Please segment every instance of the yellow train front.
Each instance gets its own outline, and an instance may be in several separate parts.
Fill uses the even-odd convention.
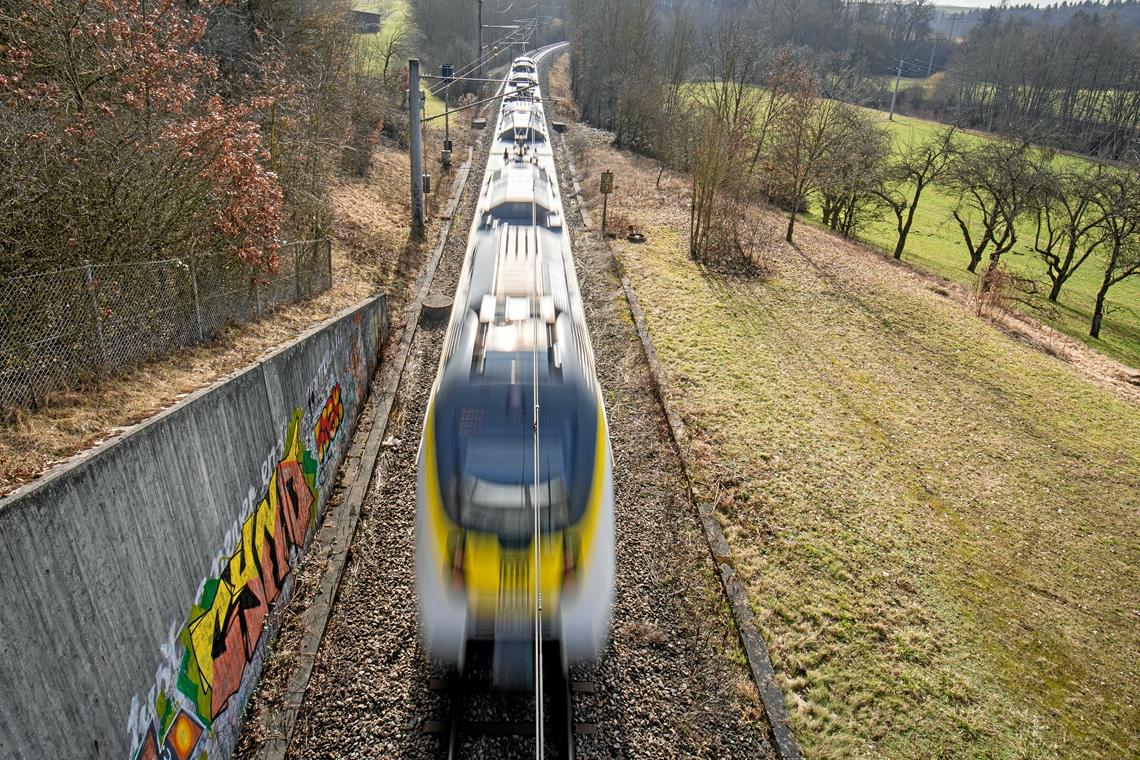
[[[564,665],[598,659],[608,640],[614,571],[613,472],[606,416],[586,326],[539,95],[522,98],[508,98],[502,107],[435,383],[426,414],[418,464],[416,570],[422,640],[434,657],[463,667],[469,641],[493,641],[493,676],[498,685],[522,687],[532,682],[536,607],[540,599],[542,638],[558,642]],[[535,511],[538,517],[539,577],[535,579]]]

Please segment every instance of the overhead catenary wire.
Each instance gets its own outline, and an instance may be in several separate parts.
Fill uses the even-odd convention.
[[[431,117],[423,118],[420,123],[425,123],[437,119],[442,118],[446,115],[455,113],[492,101],[505,97],[508,93],[504,90],[490,97],[477,101],[468,104]],[[509,94],[516,94],[519,92],[528,90],[534,87],[534,85],[530,85],[518,89]],[[503,82],[503,80],[491,80]]]
[[[482,54],[475,59],[460,67],[454,78],[461,78],[476,70],[483,64],[492,60],[503,52],[493,45],[490,51]],[[512,35],[517,32],[512,32],[496,42],[496,47],[509,40]],[[448,84],[444,83],[431,90],[431,94],[436,94]]]
[[[529,25],[520,24],[515,27],[515,30],[507,34],[488,47],[488,51],[460,67],[453,78],[457,79],[462,78],[476,70],[482,65],[492,61],[504,52],[509,51],[511,45],[520,43],[525,45],[530,42],[534,28]],[[435,95],[448,85],[446,83],[441,83],[429,91]],[[521,33],[522,39],[510,39],[514,36]]]
[[[531,206],[532,210],[532,231],[534,235],[533,284],[533,308],[534,339],[532,347],[534,466],[535,475],[534,502],[533,567],[535,588],[534,651],[536,760],[542,760],[544,753],[544,743],[542,631],[541,554],[541,509],[542,501],[540,497],[540,407],[538,363],[539,325],[541,318],[541,251],[537,223],[537,178],[532,174]],[[534,132],[529,121],[526,128],[527,143],[534,143]]]

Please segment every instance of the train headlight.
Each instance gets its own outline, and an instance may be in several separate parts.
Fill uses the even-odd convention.
[[[465,560],[465,553],[466,537],[463,531],[456,530],[451,532],[448,539],[448,554],[451,583],[454,589],[461,590],[465,588],[466,583]]]
[[[563,550],[563,572],[562,583],[564,588],[573,586],[575,581],[578,568],[578,562],[580,551],[580,538],[575,534],[568,531],[564,533]]]

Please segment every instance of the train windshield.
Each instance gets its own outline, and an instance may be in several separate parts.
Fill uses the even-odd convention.
[[[442,394],[437,403],[435,428],[438,472],[444,506],[450,517],[468,530],[497,534],[502,541],[526,543],[533,533],[533,508],[540,505],[543,532],[557,531],[581,519],[587,505],[593,472],[597,423],[596,403],[591,395],[570,385],[540,385],[540,424],[538,485],[536,489],[533,425],[533,388],[527,383],[463,386]]]

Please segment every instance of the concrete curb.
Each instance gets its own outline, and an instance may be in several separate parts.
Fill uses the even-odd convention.
[[[472,166],[472,148],[468,149],[468,157],[453,185],[437,244],[428,265],[417,280],[413,290],[413,297],[405,308],[405,321],[397,355],[383,373],[377,405],[369,422],[369,432],[363,447],[348,454],[344,481],[349,484],[340,503],[326,517],[312,545],[321,547],[327,558],[327,566],[312,603],[300,614],[304,633],[295,669],[286,688],[285,702],[275,720],[273,736],[268,738],[259,756],[267,760],[284,760],[308,686],[317,655],[330,617],[358,523],[363,500],[372,482],[383,438],[419,321],[422,304],[430,289]]]
[[[758,690],[775,745],[782,760],[799,760],[802,755],[791,728],[783,695],[778,685],[765,642],[758,630],[745,590],[737,577],[731,551],[711,504],[697,503],[697,509],[709,546],[711,556],[719,574],[754,682]],[[665,413],[672,438],[680,459],[688,487],[690,502],[694,502],[692,469],[685,454],[684,441],[686,436],[685,425],[666,397],[664,375],[636,294],[620,260],[607,240],[603,239],[603,243],[610,255],[611,264],[620,279],[627,303],[648,362],[655,393]],[[563,136],[561,146],[570,170],[576,206],[587,229],[593,230],[592,218],[586,209],[577,171]]]

